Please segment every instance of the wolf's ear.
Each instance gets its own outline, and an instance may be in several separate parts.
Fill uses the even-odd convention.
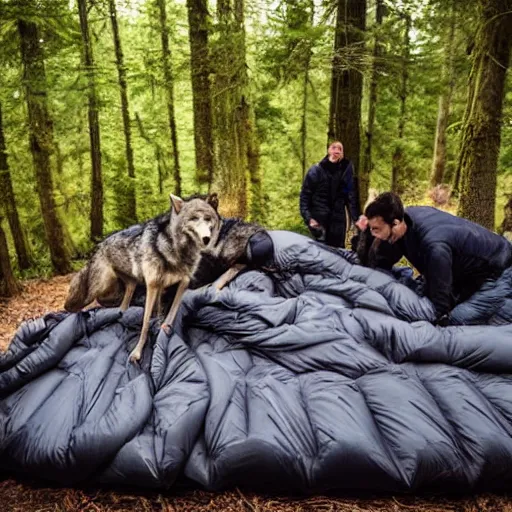
[[[184,202],[180,197],[172,194],[170,194],[171,208],[171,209],[177,211],[175,212],[179,214]]]
[[[213,194],[209,194],[207,198],[207,203],[210,204],[216,211],[218,208],[219,202],[217,193],[211,193]]]

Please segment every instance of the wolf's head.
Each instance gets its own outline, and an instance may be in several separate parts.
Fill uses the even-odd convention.
[[[172,212],[171,223],[174,234],[181,238],[182,235],[192,238],[198,245],[205,247],[211,243],[215,243],[217,238],[221,223],[219,215],[217,211],[218,205],[218,198],[216,193],[205,196],[192,197],[188,199],[183,199],[172,194],[170,195]]]

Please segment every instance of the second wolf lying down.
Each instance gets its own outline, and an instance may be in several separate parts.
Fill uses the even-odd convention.
[[[190,283],[190,288],[197,288],[215,281],[215,287],[220,290],[237,276],[246,267],[264,269],[272,254],[272,242],[265,229],[256,223],[246,222],[239,218],[222,218],[219,235],[216,241],[208,246],[202,253],[201,259]]]
[[[147,337],[151,315],[155,304],[160,304],[161,295],[164,289],[179,282],[178,289],[164,324],[171,325],[181,302],[182,295],[187,288],[201,257],[201,253],[210,243],[214,243],[217,239],[220,226],[220,218],[217,212],[218,200],[216,193],[202,198],[192,198],[187,200],[171,195],[171,211],[148,221],[113,234],[101,242],[86,266],[75,275],[71,282],[69,292],[65,304],[65,309],[72,312],[78,311],[95,300],[101,303],[109,302],[119,294],[121,280],[124,285],[124,295],[120,308],[125,311],[129,306],[137,284],[144,284],[146,288],[143,324],[139,341],[129,357],[132,362],[139,360]]]

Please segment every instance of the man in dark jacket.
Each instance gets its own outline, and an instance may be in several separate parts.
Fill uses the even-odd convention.
[[[367,206],[365,214],[369,228],[373,236],[381,241],[381,245],[392,244],[392,260],[386,264],[395,264],[403,255],[425,277],[425,293],[435,305],[440,323],[446,323],[447,314],[457,304],[466,300],[483,285],[486,280],[498,278],[504,270],[512,264],[512,246],[505,238],[490,231],[477,224],[431,207],[409,207],[405,210],[399,197],[392,193],[383,193]]]
[[[346,207],[349,207],[353,223],[359,218],[359,208],[356,188],[354,184],[353,167],[351,162],[345,158],[342,143],[336,140],[329,145],[328,154],[321,162],[312,166],[307,173],[303,183],[300,195],[300,212],[306,224],[315,238],[331,246],[338,247],[345,247],[345,238],[347,226]]]

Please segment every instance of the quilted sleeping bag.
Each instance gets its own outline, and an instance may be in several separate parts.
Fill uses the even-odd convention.
[[[167,335],[155,320],[140,366],[126,361],[139,336],[143,311],[141,307],[96,309],[74,314],[60,312],[23,324],[0,362],[0,468],[12,474],[24,474],[69,485],[85,482],[167,489],[181,478],[211,490],[243,485],[253,489],[313,492],[335,489],[402,491],[432,489],[443,491],[507,488],[512,484],[512,269],[452,312],[456,326],[434,327],[434,306],[390,275],[356,265],[348,251],[330,249],[298,234],[271,231],[274,248],[274,269],[270,272],[248,271],[218,293],[211,285],[187,292],[172,333]]]

